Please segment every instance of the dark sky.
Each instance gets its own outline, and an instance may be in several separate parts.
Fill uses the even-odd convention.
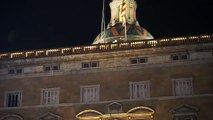
[[[51,48],[71,46],[86,45],[91,44],[96,36],[100,31],[102,0],[0,0],[0,52],[17,51],[37,49]],[[213,0],[137,0],[138,5],[137,16],[140,25],[145,28],[156,38],[161,38],[178,36],[206,34],[213,33]],[[106,0],[106,23],[110,20],[109,5],[110,0]]]

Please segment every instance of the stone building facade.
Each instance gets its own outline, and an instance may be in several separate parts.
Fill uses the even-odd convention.
[[[0,54],[0,120],[85,120],[98,120],[119,119],[124,120],[128,119],[163,120],[212,120],[213,92],[213,39],[213,35],[203,35],[199,36],[193,36],[163,39],[146,40],[95,45],[45,50],[38,50]]]
[[[190,36],[160,39],[154,39],[152,35],[146,30],[140,26],[136,18],[136,11],[137,5],[135,0],[126,0],[125,4],[120,0],[114,0],[110,3],[111,13],[111,19],[107,29],[101,32],[95,39],[92,45],[62,48],[37,50],[17,52],[0,54],[0,120],[205,120],[213,120],[213,116],[211,114],[213,110],[213,41],[213,35],[209,34],[208,35]],[[126,24],[120,23],[119,17],[121,8],[125,7],[121,5],[126,5]]]

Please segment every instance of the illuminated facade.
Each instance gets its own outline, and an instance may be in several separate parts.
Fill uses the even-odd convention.
[[[145,40],[107,44],[100,44],[88,46],[64,48],[47,50],[39,50],[0,54],[0,120],[21,120],[30,119],[34,120],[41,119],[61,120],[80,119],[80,120],[89,119],[95,120],[100,119],[106,120],[111,119],[122,119],[171,120],[171,119],[178,120],[186,120],[212,119],[211,114],[213,102],[212,74],[213,68],[213,55],[212,51],[213,45],[213,35],[204,35],[200,36],[194,36],[164,39]]]
[[[190,36],[160,39],[138,39],[140,35],[134,36],[130,41],[119,41],[112,44],[113,40],[119,36],[109,37],[108,43],[62,48],[37,50],[17,52],[0,54],[0,120],[205,120],[212,120],[213,92],[213,34],[207,34],[209,35]],[[132,16],[128,24],[134,26],[139,25],[132,21],[137,21],[133,14],[130,12]],[[109,29],[120,25],[112,18]],[[134,3],[132,7],[133,12],[136,8],[136,4],[134,0],[127,0],[127,8],[130,3]],[[120,4],[119,0],[113,0],[111,5]],[[111,16],[117,18],[116,13]]]

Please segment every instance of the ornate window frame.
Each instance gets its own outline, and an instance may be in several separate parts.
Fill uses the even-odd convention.
[[[190,118],[192,120],[197,120],[197,112],[200,110],[196,107],[188,104],[182,104],[170,110],[170,112],[172,115],[172,120],[179,120],[179,119],[184,117],[186,118]]]

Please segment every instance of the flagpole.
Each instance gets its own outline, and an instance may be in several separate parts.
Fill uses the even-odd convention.
[[[127,41],[127,29],[126,25],[127,25],[125,20],[125,41]]]
[[[105,0],[103,0],[102,9],[102,13],[101,26],[101,37],[100,35],[101,39],[103,39],[104,44],[105,42]]]

